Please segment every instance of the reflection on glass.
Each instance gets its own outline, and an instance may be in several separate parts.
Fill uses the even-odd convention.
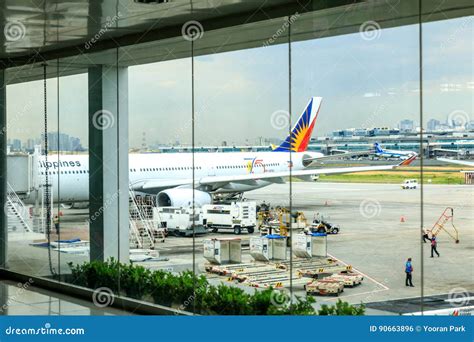
[[[472,273],[457,261],[469,258],[469,228],[474,218],[469,189],[459,185],[472,181],[472,173],[458,171],[472,153],[472,46],[466,36],[472,17],[423,23],[423,77],[420,81],[420,26],[417,22],[398,23],[398,2],[381,22],[374,21],[380,9],[369,4],[332,9],[331,13],[305,13],[238,28],[256,34],[243,50],[231,51],[242,43],[234,30],[222,30],[126,47],[75,60],[67,59],[48,64],[46,78],[7,85],[9,194],[6,210],[9,222],[9,268],[22,273],[57,278],[96,290],[96,306],[109,305],[116,294],[199,314],[332,314],[411,313],[423,310],[424,297],[443,295],[449,300],[470,292]],[[122,237],[113,226],[108,235],[90,231],[91,222],[100,216],[117,194],[106,193],[99,199],[89,196],[90,162],[96,156],[89,150],[90,126],[98,123],[114,127],[114,116],[105,109],[119,107],[128,103],[128,139],[123,138],[117,150],[129,152],[127,170],[129,205],[129,265],[112,259],[91,263],[90,243],[118,249]],[[127,77],[104,84],[117,90],[118,97],[105,105],[99,122],[89,108],[92,93],[88,69],[101,66],[103,70],[126,71]],[[106,155],[103,167],[118,173],[116,155]],[[105,203],[98,211],[90,212],[89,205],[95,201]],[[336,297],[352,305],[333,307]],[[127,82],[127,92],[121,92],[120,82]],[[31,68],[42,75],[42,65]],[[414,298],[416,305],[402,298]]]
[[[59,84],[58,101],[58,131],[52,134],[52,142],[57,148],[57,166],[53,165],[55,174],[59,179],[53,213],[53,232],[59,234],[57,239],[65,242],[58,247],[59,253],[59,274],[65,275],[70,273],[69,263],[78,264],[89,260],[88,246],[89,236],[89,178],[88,137],[88,81],[86,72],[70,76],[62,76],[64,67],[72,67],[71,63],[62,63],[60,60],[58,69],[60,76],[58,80]]]
[[[214,299],[206,304],[203,311],[207,314],[268,314],[268,310],[280,308],[271,304],[273,296],[271,289],[260,293],[255,287],[277,286],[280,281],[271,273],[271,266],[265,271],[260,267],[280,259],[287,263],[288,256],[287,239],[292,234],[287,215],[282,213],[289,210],[289,185],[286,181],[291,163],[290,150],[288,102],[288,45],[267,46],[268,37],[262,35],[261,43],[250,49],[195,57],[195,160],[204,163],[208,173],[205,179],[208,188],[213,194],[213,204],[201,207],[211,233],[196,240],[196,260],[201,273],[206,274],[213,287],[217,283],[211,280],[216,274],[227,272],[233,275],[234,280],[225,284],[228,288],[209,289],[207,296]],[[232,34],[225,31],[209,33],[195,42],[196,51],[218,37]],[[240,303],[238,307],[225,299],[225,292],[232,293]],[[268,32],[273,32],[283,25],[283,20],[268,25]],[[196,182],[195,192],[204,190],[202,183]],[[284,294],[281,309],[288,303]],[[257,272],[263,272],[260,280],[256,278]],[[243,284],[254,286],[246,289]],[[277,252],[273,255],[273,243]],[[204,252],[199,250],[204,243]]]
[[[418,162],[394,168],[404,160],[408,163],[420,152],[419,141],[416,134],[420,116],[419,108],[420,98],[418,24],[389,28],[373,20],[376,10],[359,11],[357,6],[342,14],[347,22],[359,25],[359,30],[342,35],[333,34],[340,27],[337,21],[323,27],[320,15],[302,15],[292,26],[292,103],[294,108],[303,105],[310,96],[322,96],[322,103],[308,149],[330,157],[314,160],[311,167],[320,170],[314,177],[317,182],[292,182],[293,210],[302,212],[311,223],[311,232],[327,234],[326,255],[333,260],[332,266],[326,265],[324,259],[319,258],[321,273],[306,285],[306,291],[316,295],[318,308],[324,304],[333,305],[335,300],[321,295],[327,293],[338,295],[340,299],[356,306],[362,303],[367,305],[367,313],[376,308],[371,303],[402,296],[419,297],[421,293],[420,273],[420,190],[402,190],[401,185],[406,179],[419,178],[421,170]],[[403,286],[405,261],[409,257],[413,258],[415,288]],[[308,239],[308,250],[318,246],[317,236],[312,236],[314,240]],[[298,272],[312,274],[295,260],[294,267]],[[324,37],[320,39],[304,40],[300,38],[311,34]],[[294,286],[295,293],[304,293],[301,286]],[[313,259],[318,257],[312,250]]]
[[[36,64],[32,70],[44,76],[40,80],[18,83],[16,77],[12,78],[12,84],[7,85],[7,136],[8,140],[7,175],[8,189],[6,210],[8,217],[8,266],[17,272],[31,274],[37,276],[51,276],[57,274],[58,266],[58,252],[53,250],[50,241],[54,241],[55,232],[52,228],[52,205],[55,193],[51,191],[51,185],[57,182],[58,174],[52,165],[57,165],[57,143],[55,147],[52,132],[58,132],[58,121],[57,80],[54,76],[55,64],[44,67]],[[8,71],[20,78],[24,69],[19,68]],[[48,161],[45,152],[48,144]],[[26,98],[21,94],[29,94]]]
[[[471,257],[470,247],[473,243],[472,236],[473,209],[472,190],[466,184],[472,183],[472,172],[467,171],[473,167],[472,154],[473,145],[472,132],[474,126],[473,105],[472,58],[473,54],[472,37],[473,15],[455,19],[423,23],[423,125],[426,132],[423,141],[423,151],[426,159],[423,168],[423,200],[424,216],[423,227],[427,234],[423,244],[424,264],[423,282],[424,281],[425,310],[433,312],[429,305],[430,299],[442,297],[451,305],[443,311],[450,314],[461,307],[469,305],[469,296],[473,289],[472,283],[473,273],[472,268],[465,268],[458,261]]]

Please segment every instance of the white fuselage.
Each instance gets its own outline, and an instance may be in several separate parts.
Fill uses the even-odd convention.
[[[194,179],[216,176],[234,176],[252,173],[256,174],[270,172],[288,171],[290,167],[294,170],[301,170],[307,168],[303,164],[303,159],[320,157],[324,155],[317,152],[292,152],[290,157],[290,152],[230,152],[226,153],[194,153]],[[39,157],[37,174],[38,178],[37,184],[46,184],[46,172],[48,172],[48,183],[52,184],[53,202],[80,202],[89,200],[89,162],[88,155],[49,155],[47,164],[44,156]],[[129,181],[131,185],[146,180],[180,180],[193,178],[193,153],[151,153],[147,154],[129,154]],[[262,180],[258,180],[252,184],[232,184],[217,190],[217,192],[243,192],[263,187],[273,183]],[[24,201],[30,204],[34,199],[33,194]]]

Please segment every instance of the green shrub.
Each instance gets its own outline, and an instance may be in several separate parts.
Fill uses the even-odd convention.
[[[68,265],[70,267],[71,271],[71,283],[75,285],[84,287],[88,287],[87,281],[86,272],[84,272],[86,265],[86,264],[80,265],[82,264],[78,264],[74,265],[73,262],[69,262]],[[87,267],[91,266],[87,263]]]
[[[151,272],[150,270],[145,268],[142,266],[136,266],[132,264],[128,265],[122,265],[120,268],[120,287],[125,293],[129,297],[137,299],[141,299],[149,292]]]
[[[177,291],[174,299],[175,303],[179,305],[181,309],[193,312],[194,311],[197,313],[201,313],[205,307],[205,301],[206,295],[209,289],[209,283],[204,275],[197,276],[191,271],[184,271],[178,276],[179,280],[179,291]]]
[[[255,290],[255,292],[251,298],[250,302],[252,309],[254,315],[268,315],[271,308],[275,306],[272,303],[272,299],[274,296],[274,290],[270,286],[270,288],[260,291]]]
[[[174,302],[181,305],[187,301],[194,301],[194,288],[198,286],[197,281],[198,283],[197,276],[191,271],[184,271],[178,275],[177,279],[178,283],[177,287],[178,291],[175,291],[174,296]]]
[[[179,284],[177,276],[173,275],[172,273],[161,270],[158,270],[153,272],[150,278],[150,293],[155,303],[167,306],[171,306],[173,302],[174,298],[174,294],[179,291],[178,284]]]
[[[105,262],[96,261],[88,262],[74,266],[69,262],[72,272],[73,283],[77,285],[95,289],[101,287],[107,287],[116,293],[118,290],[120,268],[124,266],[114,259],[112,258]]]
[[[282,306],[275,308],[274,307],[270,308],[269,314],[278,315],[316,315],[316,311],[313,306],[315,300],[312,296],[308,296],[304,298],[296,295],[294,300],[286,306]]]
[[[362,303],[360,306],[353,306],[346,302],[344,302],[339,299],[335,306],[322,305],[318,313],[320,315],[351,315],[353,316],[364,315],[365,311],[365,307]]]
[[[205,276],[197,276],[191,271],[186,271],[177,275],[161,270],[151,273],[150,291],[155,303],[170,306],[174,304],[183,310],[201,312],[204,304],[204,298],[209,286],[208,282]]]
[[[204,300],[205,308],[208,314],[229,315],[248,315],[253,314],[250,302],[251,295],[248,294],[239,288],[221,284],[217,286],[211,286],[209,287]]]
[[[280,291],[270,288],[250,294],[238,287],[221,284],[217,286],[210,285],[204,275],[197,276],[192,271],[187,271],[177,274],[162,270],[150,271],[142,266],[121,264],[113,258],[105,262],[94,261],[76,265],[70,263],[72,284],[95,289],[99,287],[108,287],[117,294],[119,283],[121,290],[130,298],[141,299],[146,296],[150,296],[156,304],[172,307],[177,306],[182,310],[204,314],[221,315],[363,315],[365,311],[365,306],[353,306],[339,300],[334,306],[323,305],[317,313],[313,306],[315,300],[312,296],[302,297],[297,296],[291,301],[284,298],[282,303],[275,302],[275,298],[281,295]]]
[[[314,309],[313,304],[317,301],[311,296],[307,296],[304,298],[297,296],[296,297],[296,303],[294,303],[289,307],[289,311],[288,314],[299,315],[314,315],[316,314],[316,310]]]

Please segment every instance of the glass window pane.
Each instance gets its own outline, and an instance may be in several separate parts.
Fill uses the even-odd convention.
[[[41,64],[9,69],[7,75],[10,84],[7,85],[7,138],[9,147],[7,153],[7,175],[8,189],[6,210],[8,222],[8,262],[10,269],[22,273],[49,277],[58,275],[59,256],[54,243],[58,238],[53,224],[55,196],[52,186],[57,180],[54,167],[57,163],[57,155],[58,109],[56,66],[54,62],[44,68]],[[45,152],[46,141],[47,137],[48,156]]]
[[[246,25],[237,29],[206,32],[193,42],[197,53],[216,42],[222,42],[213,54],[206,54],[195,57],[194,86],[195,119],[194,128],[195,162],[202,166],[201,176],[205,183],[196,180],[195,194],[211,191],[214,203],[200,207],[212,234],[197,239],[196,252],[199,269],[203,275],[206,263],[224,263],[216,268],[232,269],[236,280],[226,283],[236,295],[246,296],[253,295],[257,290],[243,290],[237,279],[248,278],[246,282],[260,288],[266,285],[276,287],[280,281],[285,285],[284,301],[280,304],[282,308],[289,305],[290,271],[268,271],[266,280],[258,280],[257,273],[281,260],[288,265],[290,257],[287,241],[292,233],[290,215],[290,185],[288,181],[288,166],[291,159],[287,141],[289,132],[289,90],[288,44],[273,45],[270,41],[274,33],[284,25],[285,21],[281,19],[261,24]],[[267,314],[270,306],[254,307],[249,298],[247,306],[235,307],[231,305],[210,304],[202,309],[204,314]],[[243,30],[259,34],[252,43],[252,48],[229,52],[225,52]],[[226,248],[231,249],[230,255],[209,256],[213,247],[222,251]],[[282,236],[282,239],[269,239],[267,235]],[[209,281],[214,285],[213,274],[207,273]],[[204,243],[205,259],[199,248]],[[277,273],[283,274],[284,279],[277,280]],[[218,293],[218,302],[226,300]],[[284,37],[278,37],[279,42],[284,41]],[[241,270],[237,269],[236,264],[241,264]],[[196,199],[196,206],[200,205]]]
[[[403,314],[407,303],[392,307],[389,302],[393,298],[417,297],[421,295],[420,247],[421,197],[419,183],[421,171],[418,161],[408,166],[392,168],[416,153],[420,153],[418,132],[420,125],[419,28],[416,22],[402,25],[397,16],[408,11],[416,15],[416,6],[401,8],[400,4],[361,4],[301,15],[292,26],[292,107],[302,107],[312,95],[323,99],[309,147],[310,153],[330,155],[319,162],[317,158],[311,167],[321,170],[316,182],[293,182],[293,199],[295,210],[301,210],[312,222],[312,231],[327,232],[327,257],[337,261],[330,266],[325,258],[312,257],[321,262],[322,275],[306,287],[318,295],[329,289],[331,279],[365,277],[360,286],[346,288],[339,283],[329,291],[340,292],[338,298],[353,305],[366,304],[366,314],[375,314],[381,310]],[[405,262],[411,257],[414,269],[413,282],[416,287],[405,286]],[[317,295],[317,308],[324,304],[334,305],[335,300]],[[350,276],[338,274],[346,265],[352,265]],[[409,189],[402,189],[404,184],[409,184]],[[347,167],[356,172],[347,173]],[[321,282],[322,277],[331,277]]]

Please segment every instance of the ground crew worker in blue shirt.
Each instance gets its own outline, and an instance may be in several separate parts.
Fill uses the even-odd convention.
[[[408,258],[408,259],[405,266],[406,280],[406,286],[414,287],[413,283],[412,282],[412,274],[413,270],[412,263],[411,264],[412,259],[410,258]]]

